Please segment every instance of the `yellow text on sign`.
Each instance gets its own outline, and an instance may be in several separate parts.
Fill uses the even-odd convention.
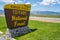
[[[27,20],[27,16],[23,17],[18,16],[16,17],[17,16],[12,16],[12,21],[24,20]]]
[[[13,14],[18,15],[16,14],[26,15],[27,14],[26,11],[17,10],[13,10]]]
[[[25,21],[21,22],[23,23],[18,23],[16,20],[14,23],[14,27],[19,26],[25,25]]]
[[[7,9],[12,9],[21,10],[30,11],[31,7],[31,5],[29,4],[8,4],[3,7]]]
[[[25,21],[21,22],[23,23],[19,23],[16,21],[27,20],[27,15],[26,17],[22,17],[18,16],[19,17],[12,16],[12,21],[14,21],[14,27],[19,26],[25,25]]]

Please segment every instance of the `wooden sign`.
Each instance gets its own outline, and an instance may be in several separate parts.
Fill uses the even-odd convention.
[[[4,6],[5,15],[7,24],[7,26],[9,29],[13,29],[18,27],[22,27],[27,26],[29,18],[31,6],[30,4],[8,4]]]

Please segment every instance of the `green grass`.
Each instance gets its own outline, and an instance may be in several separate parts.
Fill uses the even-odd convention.
[[[42,17],[49,17],[56,18],[60,18],[60,15],[54,15],[42,14],[30,14],[30,16]]]
[[[7,28],[6,24],[5,17],[0,17],[0,30],[4,32],[5,32]]]
[[[14,38],[17,40],[60,40],[60,23],[54,23],[44,22],[34,21],[30,20],[28,25],[30,29],[34,30],[35,29],[37,30],[33,31],[32,32],[19,37]],[[5,18],[1,17],[0,18],[0,30],[4,32],[5,30],[6,32],[6,30],[7,26],[6,28]]]

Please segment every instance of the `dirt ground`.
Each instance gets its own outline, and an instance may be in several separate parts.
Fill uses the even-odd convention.
[[[42,17],[38,17],[30,16],[29,20],[33,20],[45,22],[49,22],[56,23],[60,23],[60,18],[54,18]],[[0,15],[0,16],[4,17],[6,15]]]
[[[42,17],[31,17],[28,19],[33,20],[40,21],[47,22],[58,23],[60,23],[60,18],[54,18]]]

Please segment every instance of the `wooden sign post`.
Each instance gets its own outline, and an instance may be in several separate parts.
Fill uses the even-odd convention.
[[[5,15],[7,24],[7,26],[11,34],[12,35],[14,35],[12,37],[24,34],[29,32],[30,31],[28,27],[27,28],[29,18],[31,6],[30,4],[8,4],[4,6]]]

